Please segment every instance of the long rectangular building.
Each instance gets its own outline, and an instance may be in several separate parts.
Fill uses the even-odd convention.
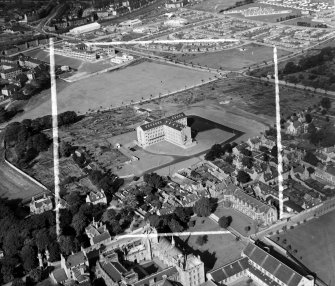
[[[191,128],[187,126],[187,116],[183,113],[179,113],[174,115],[161,119],[148,122],[138,127],[137,128],[137,134],[138,144],[143,147],[146,147],[151,145],[165,140],[181,147],[188,147],[192,146]]]

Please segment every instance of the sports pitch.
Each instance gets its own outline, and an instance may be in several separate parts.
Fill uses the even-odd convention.
[[[58,94],[58,112],[62,112],[70,110],[82,113],[92,110],[104,109],[134,102],[138,102],[142,99],[149,99],[151,96],[156,97],[160,94],[164,94],[177,91],[197,85],[202,83],[202,80],[207,80],[214,75],[205,72],[169,65],[153,63],[154,62],[142,62],[142,63],[128,67],[118,71],[108,72],[79,81],[72,83],[61,90]],[[50,97],[45,96],[38,104],[34,103],[34,107],[30,109],[29,104],[25,107],[26,112],[22,115],[22,119],[27,118],[34,118],[46,115],[51,113],[51,108]]]
[[[299,260],[307,267],[318,275],[325,283],[329,283],[329,281],[335,281],[335,227],[334,229],[335,221],[335,211],[332,212],[311,221],[294,229],[280,235],[279,244],[284,247],[291,245],[292,250],[297,250],[296,257]],[[278,244],[276,237],[279,235],[276,235],[271,238]],[[288,240],[284,245],[283,239]]]

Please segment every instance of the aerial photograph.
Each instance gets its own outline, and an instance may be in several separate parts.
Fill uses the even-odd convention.
[[[0,285],[13,286],[335,286],[335,0],[0,0]]]

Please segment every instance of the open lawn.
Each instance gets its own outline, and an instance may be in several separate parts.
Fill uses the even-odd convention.
[[[179,67],[151,62],[144,62],[137,65],[134,65],[118,71],[104,73],[69,85],[58,92],[58,111],[63,112],[69,110],[73,110],[81,113],[85,113],[90,110],[96,110],[113,106],[119,106],[123,103],[128,103],[139,101],[143,98],[150,99],[150,95],[157,96],[161,93],[177,91],[190,86],[201,83],[201,80],[207,80],[211,75],[205,72],[196,71]],[[33,108],[21,116],[22,119],[27,118],[34,118],[52,113],[51,112],[50,96],[46,98]]]
[[[191,6],[192,9],[201,10],[201,11],[216,12],[218,13],[221,10],[234,6],[237,1],[233,0],[202,0],[204,1],[200,1],[200,3],[197,3]]]
[[[45,190],[22,175],[15,170],[8,166],[5,162],[1,160],[0,165],[0,197],[11,199],[20,199],[24,202],[30,201],[31,197],[45,192]]]
[[[236,48],[217,52],[194,54],[175,55],[176,59],[183,61],[213,68],[226,70],[237,71],[252,65],[273,59],[273,50],[271,47],[258,45],[254,44],[249,44]],[[290,52],[284,50],[278,49],[278,56],[279,58],[290,53]]]
[[[235,260],[241,256],[241,252],[244,247],[243,243],[241,241],[237,241],[233,235],[229,234],[222,234],[218,235],[208,235],[208,239],[207,243],[201,246],[195,242],[199,236],[181,237],[185,242],[187,239],[187,244],[193,249],[195,254],[200,256],[205,265],[206,271],[212,270],[222,266],[230,262]],[[217,231],[222,229],[217,224],[208,218],[195,217],[196,222],[195,226],[190,228],[188,231]]]
[[[291,246],[292,250],[297,250],[295,257],[299,260],[312,271],[317,273],[317,274],[325,283],[329,283],[329,281],[335,281],[335,227],[334,229],[335,221],[335,210],[329,213],[300,226],[298,226],[294,229],[282,234],[273,236],[272,239],[277,243],[278,243],[285,248]],[[279,243],[276,238],[279,236],[280,238]],[[283,239],[286,239],[286,244],[283,243]]]
[[[231,208],[227,208],[222,206],[219,206],[215,212],[215,213],[219,218],[223,216],[231,216],[232,218],[232,222],[230,226],[238,232],[244,236],[250,235],[255,233],[257,225],[256,222],[251,219],[247,216]],[[249,226],[251,229],[248,233],[247,230],[246,232],[245,227]]]

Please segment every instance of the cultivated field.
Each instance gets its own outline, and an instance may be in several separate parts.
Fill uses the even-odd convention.
[[[212,270],[235,260],[240,257],[242,249],[245,247],[242,242],[236,240],[234,236],[230,234],[221,234],[219,235],[208,235],[208,239],[207,243],[201,246],[196,243],[198,236],[191,236],[188,241],[188,245],[193,248],[195,254],[200,254],[200,256],[205,265],[206,271]],[[191,232],[196,231],[202,232],[223,230],[214,222],[208,218],[204,218],[196,217],[196,222],[195,226],[187,230]],[[189,238],[183,236],[181,237],[184,241]]]
[[[287,232],[280,235],[276,235],[271,238],[285,248],[291,246],[291,250],[297,250],[295,257],[308,267],[311,271],[316,272],[319,277],[326,283],[328,283],[335,280],[335,227],[334,229],[335,221],[335,210],[317,219],[315,219],[292,230],[288,230]],[[280,238],[279,243],[276,238],[279,236]],[[286,243],[282,243],[284,239],[286,239]]]
[[[90,110],[97,110],[101,108],[107,108],[115,106],[119,106],[123,103],[128,103],[139,101],[143,98],[148,98],[169,92],[177,91],[190,86],[201,83],[201,80],[207,80],[211,76],[207,73],[169,65],[164,65],[151,62],[144,62],[137,65],[131,66],[115,72],[110,72],[98,75],[91,78],[73,83],[62,89],[58,94],[58,111],[63,112],[69,110],[73,110],[77,112],[84,113]],[[34,118],[45,115],[50,114],[51,109],[50,98],[46,98],[41,103],[30,110],[29,106],[24,110],[28,110],[21,117],[22,119],[27,118]]]
[[[237,71],[247,67],[264,61],[273,60],[273,50],[271,47],[258,45],[254,44],[248,44],[240,47],[241,48],[236,48],[218,52],[195,54],[174,55],[176,59],[190,63],[196,64],[213,68],[226,70]],[[281,57],[290,53],[287,51],[278,49],[278,57]]]
[[[238,232],[244,236],[250,235],[255,233],[257,225],[256,222],[251,219],[245,215],[231,208],[227,208],[222,206],[219,206],[215,212],[215,213],[219,218],[223,216],[231,216],[232,218],[232,222],[230,226]],[[248,226],[252,229],[248,232],[246,232],[245,227],[247,227]]]
[[[276,11],[287,10],[291,10],[291,13],[278,14],[266,15],[249,17],[245,17],[245,16],[239,13],[233,14],[231,14],[231,16],[239,18],[254,20],[273,23],[277,23],[277,19],[284,18],[287,16],[300,14],[300,11],[296,9],[285,7],[281,7],[279,6],[260,3],[251,3],[253,4],[244,5],[235,9],[231,10],[244,10],[253,7],[269,8],[273,8]]]

